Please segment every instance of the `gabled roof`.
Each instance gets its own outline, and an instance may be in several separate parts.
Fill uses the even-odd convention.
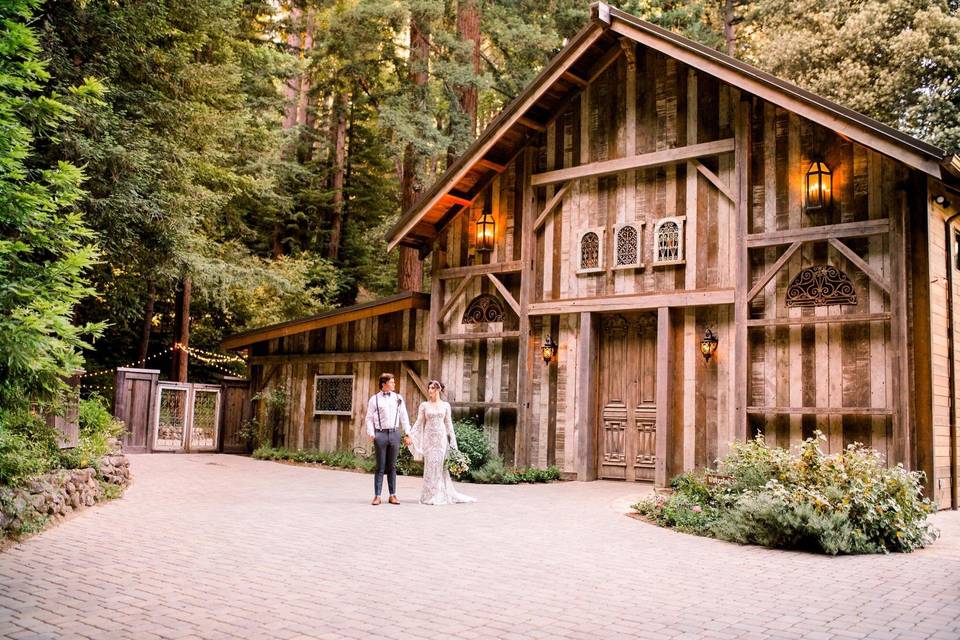
[[[832,130],[858,143],[894,158],[937,179],[955,181],[954,167],[959,163],[943,150],[773,76],[750,65],[602,3],[591,5],[592,19],[550,62],[519,96],[513,100],[476,140],[396,223],[386,235],[389,250],[400,244],[425,248],[447,223],[476,198],[497,174],[501,173],[534,134],[543,130],[619,52],[621,37],[653,49]]]
[[[362,319],[410,309],[430,309],[430,295],[417,292],[404,292],[373,301],[333,310],[309,317],[267,326],[230,336],[224,339],[220,345],[225,349],[240,349],[259,342]]]

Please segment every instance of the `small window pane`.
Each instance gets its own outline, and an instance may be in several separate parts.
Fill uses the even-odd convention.
[[[620,228],[617,234],[617,251],[616,264],[619,266],[637,264],[638,238],[638,234],[636,228],[632,226],[625,226]]]
[[[352,415],[353,403],[353,376],[318,375],[315,379],[315,400],[314,415]]]
[[[599,267],[599,237],[597,233],[593,232],[589,232],[584,234],[581,240],[581,269],[591,269]]]
[[[671,221],[662,223],[657,232],[657,249],[656,262],[676,261],[680,259],[680,236],[678,223]]]

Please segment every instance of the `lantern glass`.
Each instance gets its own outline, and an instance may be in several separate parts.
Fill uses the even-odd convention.
[[[495,222],[492,214],[485,211],[477,222],[476,229],[476,243],[478,251],[492,251],[494,243],[495,233]]]
[[[558,345],[552,338],[552,336],[547,336],[543,343],[541,348],[542,354],[545,364],[549,364],[557,353]]]
[[[716,351],[718,344],[718,337],[708,328],[700,342],[700,350],[706,362],[708,362]]]
[[[811,165],[806,175],[807,206],[807,210],[817,210],[830,207],[832,203],[832,173],[827,164],[821,161],[814,161]]]

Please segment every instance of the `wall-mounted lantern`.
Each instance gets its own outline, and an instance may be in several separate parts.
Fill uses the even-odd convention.
[[[818,160],[812,163],[806,174],[806,210],[811,211],[829,208],[832,204],[832,172],[825,162]]]
[[[544,360],[545,364],[549,364],[556,355],[558,350],[558,345],[549,334],[545,339],[541,347],[542,356]]]
[[[483,212],[476,225],[476,245],[477,251],[488,252],[493,250],[495,235],[495,222],[492,213],[485,207]]]
[[[708,328],[700,342],[700,351],[704,358],[705,362],[709,362],[716,350],[719,342],[717,337],[712,330]]]

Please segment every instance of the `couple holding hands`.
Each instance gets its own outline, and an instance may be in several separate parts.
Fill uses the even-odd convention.
[[[424,464],[423,479],[420,503],[434,505],[474,502],[474,498],[456,492],[446,464],[448,446],[457,449],[450,404],[440,398],[444,386],[438,380],[431,380],[427,385],[428,399],[420,403],[416,422],[411,427],[404,399],[395,391],[396,381],[392,374],[384,373],[379,378],[379,392],[370,398],[365,419],[367,435],[373,440],[376,458],[376,470],[374,480],[375,496],[371,504],[380,505],[384,473],[388,476],[389,504],[400,504],[396,494],[396,462],[402,442],[408,446],[415,459],[422,459]]]

